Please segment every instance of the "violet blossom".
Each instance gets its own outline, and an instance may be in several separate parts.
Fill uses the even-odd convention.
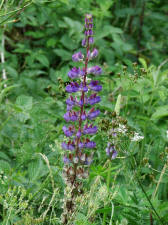
[[[93,32],[93,19],[91,14],[87,14],[85,18],[85,29],[84,33],[85,37],[82,41],[82,46],[86,48],[86,52],[84,56],[81,51],[77,52],[72,55],[72,61],[81,63],[81,67],[72,67],[68,73],[68,76],[71,80],[70,84],[67,85],[65,89],[70,94],[66,101],[67,107],[67,111],[63,116],[66,122],[71,124],[67,126],[63,126],[63,131],[66,136],[70,140],[62,142],[62,147],[65,152],[63,160],[66,165],[64,168],[64,175],[66,179],[68,185],[71,185],[71,188],[78,187],[79,183],[76,180],[76,178],[82,179],[88,177],[88,171],[87,167],[92,163],[93,159],[93,150],[90,149],[96,149],[96,143],[89,139],[89,135],[94,135],[98,132],[98,127],[94,123],[94,119],[100,114],[100,110],[95,107],[88,110],[89,106],[95,105],[101,101],[101,97],[96,94],[103,89],[98,80],[91,80],[89,83],[87,77],[93,78],[98,75],[102,75],[102,70],[100,66],[96,65],[89,68],[87,63],[98,56],[98,50],[95,48],[92,49],[92,44],[94,43]],[[64,212],[62,216],[64,222],[62,223],[66,224],[68,220],[68,215]],[[73,207],[67,209],[66,202],[65,205],[65,211],[71,213],[73,212]],[[73,206],[73,199],[71,199],[71,206]]]

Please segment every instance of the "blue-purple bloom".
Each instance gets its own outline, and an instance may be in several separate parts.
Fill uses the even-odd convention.
[[[82,46],[85,47],[86,47],[86,41],[87,43],[86,39],[83,39],[82,42]]]
[[[79,89],[79,84],[76,82],[71,82],[70,84],[66,86],[66,91],[69,93],[77,92]]]
[[[92,59],[96,57],[97,57],[98,53],[98,50],[95,48],[94,48],[90,55],[91,60]]]
[[[93,105],[101,101],[101,99],[99,95],[98,97],[96,93],[92,94],[87,100],[87,102],[91,105]]]
[[[91,90],[96,91],[101,91],[102,90],[102,86],[97,84],[100,82],[96,80],[97,81],[93,80],[92,80],[89,85],[88,85]]]
[[[79,77],[84,75],[84,72],[79,68],[74,67],[68,72],[68,76],[72,79],[76,78],[80,78]]]
[[[83,129],[83,134],[95,134],[97,131],[97,127],[92,125],[92,124],[88,126],[88,124],[86,124]]]
[[[85,147],[88,148],[95,148],[96,147],[96,143],[92,141],[91,142],[88,138],[85,143]]]
[[[81,163],[86,165],[90,165],[92,161],[92,157],[87,155],[84,151],[86,149],[93,149],[96,147],[96,143],[88,139],[88,135],[95,135],[98,129],[96,125],[88,124],[88,121],[91,121],[95,118],[100,114],[100,109],[91,108],[89,111],[85,106],[94,105],[102,100],[95,92],[98,92],[102,90],[102,87],[97,80],[93,80],[88,83],[87,80],[87,75],[91,74],[95,75],[99,75],[102,73],[102,69],[98,65],[88,68],[88,62],[98,56],[98,51],[96,48],[90,49],[94,41],[93,36],[93,20],[91,14],[87,14],[85,20],[85,29],[84,33],[85,37],[82,41],[82,46],[86,47],[86,52],[85,57],[81,51],[77,52],[72,55],[72,60],[75,62],[84,62],[84,66],[80,68],[74,66],[68,73],[68,77],[71,79],[78,79],[78,82],[74,81],[67,85],[65,89],[70,95],[66,101],[67,107],[67,111],[64,115],[64,119],[73,125],[65,126],[63,127],[63,131],[66,137],[73,139],[62,143],[62,148],[65,150],[72,151],[68,157],[64,156],[64,164],[73,163],[77,164]],[[81,93],[80,97],[76,96],[70,93],[77,93],[75,92]],[[86,121],[84,126],[83,121]],[[81,168],[81,173],[83,170]]]
[[[75,132],[75,127],[71,125],[72,126],[70,126],[67,128],[66,126],[62,126],[64,127],[62,128],[65,135],[68,137],[72,136]]]
[[[65,155],[63,158],[64,165],[65,164],[69,164],[70,163],[70,159]]]
[[[111,159],[115,159],[117,157],[118,153],[116,150],[114,145],[110,143],[109,142],[106,149],[106,153]]]
[[[95,110],[93,107],[88,113],[87,118],[91,120],[92,119],[96,118],[100,113],[100,110]]]
[[[79,112],[71,111],[66,112],[64,115],[64,119],[68,122],[70,121],[74,121],[78,120],[79,114]]]
[[[84,56],[84,54],[83,56],[81,52],[78,52],[72,55],[72,60],[76,62],[81,61],[83,60]]]
[[[65,150],[68,150],[73,151],[75,148],[75,144],[73,140],[72,142],[70,141],[67,143],[63,142],[62,144],[62,148]]]
[[[97,66],[94,66],[90,68],[87,69],[87,73],[90,74],[99,75],[103,72],[102,71],[101,67],[100,67],[96,65]]]

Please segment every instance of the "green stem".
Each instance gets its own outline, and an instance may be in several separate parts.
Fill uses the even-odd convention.
[[[109,159],[109,164],[108,168],[106,182],[107,186],[107,190],[109,194],[110,185],[110,181],[111,169],[111,162]],[[104,212],[103,219],[103,223],[101,224],[106,225],[107,212]]]
[[[136,178],[139,185],[146,198],[149,203],[151,207],[151,208],[155,214],[158,218],[160,222],[160,224],[164,225],[160,217],[152,203],[145,190],[142,184],[137,175],[138,174],[135,174],[135,178]],[[136,161],[135,157],[133,155],[132,157],[133,159],[136,164],[137,164]],[[131,161],[132,168],[135,169],[135,168],[132,162]]]

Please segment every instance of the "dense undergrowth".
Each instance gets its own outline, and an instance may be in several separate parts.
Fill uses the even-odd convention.
[[[62,178],[63,158],[64,153],[60,146],[64,136],[61,128],[64,124],[65,102],[66,97],[65,88],[68,81],[67,73],[72,65],[71,56],[79,47],[82,39],[83,21],[85,13],[89,12],[93,14],[95,23],[94,29],[96,44],[100,52],[97,61],[103,65],[103,74],[99,78],[103,87],[101,95],[102,101],[98,104],[102,114],[95,120],[99,125],[99,133],[92,138],[98,143],[89,177],[84,183],[85,194],[80,198],[74,224],[98,225],[103,224],[127,225],[168,224],[168,120],[168,84],[167,33],[168,29],[167,14],[168,5],[166,1],[145,1],[141,0],[123,1],[100,0],[94,1],[60,0],[54,1],[21,1],[19,5],[16,1],[2,1],[0,15],[1,31],[0,29],[1,55],[0,71],[5,71],[7,79],[2,76],[0,86],[0,211],[0,225],[10,225],[61,224],[62,203],[65,185]],[[144,138],[140,141],[131,141],[122,136],[117,140],[119,152],[117,158],[111,161],[107,158],[105,150],[107,146],[108,139],[107,132],[109,122],[117,120],[113,111],[119,112],[120,119]],[[2,59],[4,53],[4,64]]]

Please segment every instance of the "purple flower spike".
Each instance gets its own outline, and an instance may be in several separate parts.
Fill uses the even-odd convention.
[[[75,82],[71,82],[70,84],[66,86],[66,91],[70,93],[77,92],[79,89],[79,84]]]
[[[90,68],[88,68],[87,73],[89,74],[100,75],[102,73],[102,69],[98,66],[94,66]]]
[[[95,134],[97,132],[97,128],[95,125],[93,128],[93,125],[88,126],[87,123],[84,127],[83,132],[85,134]]]
[[[80,71],[80,68],[73,67],[68,73],[68,76],[72,79],[77,78],[84,75],[84,73],[81,69]]]
[[[92,108],[89,112],[87,117],[89,118],[87,119],[91,119],[90,120],[95,118],[96,117],[100,114],[100,110],[94,110],[94,108]]]
[[[101,91],[102,90],[102,86],[97,84],[100,82],[98,81],[91,81],[89,85],[89,88],[94,91]]]
[[[84,57],[84,54],[83,56],[81,52],[78,52],[72,55],[72,60],[76,62],[82,61]]]
[[[89,74],[94,75],[99,75],[102,73],[102,69],[98,66],[93,66],[89,68],[88,62],[98,56],[98,51],[96,48],[92,48],[92,44],[94,43],[93,32],[93,19],[91,14],[86,14],[85,21],[85,29],[84,33],[85,37],[82,41],[82,46],[86,47],[84,55],[82,51],[74,52],[72,56],[72,61],[77,62],[82,62],[83,66],[79,68],[78,66],[71,68],[67,75],[71,79],[78,79],[77,81],[73,81],[68,84],[65,88],[66,92],[70,93],[66,101],[67,110],[63,117],[67,122],[71,122],[69,126],[63,126],[63,131],[65,135],[69,138],[68,142],[62,142],[62,148],[67,152],[63,159],[64,163],[70,165],[65,165],[63,172],[66,183],[69,187],[78,187],[79,179],[84,179],[88,178],[89,172],[87,168],[92,162],[93,154],[93,150],[96,146],[95,142],[89,139],[89,135],[95,135],[99,129],[93,124],[88,124],[88,120],[92,120],[100,114],[100,110],[90,106],[102,101],[101,100],[100,96],[97,96],[97,92],[101,91],[102,87],[98,80],[88,81]],[[65,212],[63,212],[64,221],[68,221],[71,215],[65,215],[65,214],[74,212],[71,206],[69,209],[67,202],[69,199],[65,198],[65,206],[64,208]],[[109,152],[112,150],[108,150],[110,157],[115,158],[116,156],[116,152]],[[80,191],[81,187],[77,192],[75,191],[74,197],[76,197]],[[109,144],[109,149],[111,147]],[[72,201],[75,199],[70,199]],[[77,93],[75,97],[76,91]]]

